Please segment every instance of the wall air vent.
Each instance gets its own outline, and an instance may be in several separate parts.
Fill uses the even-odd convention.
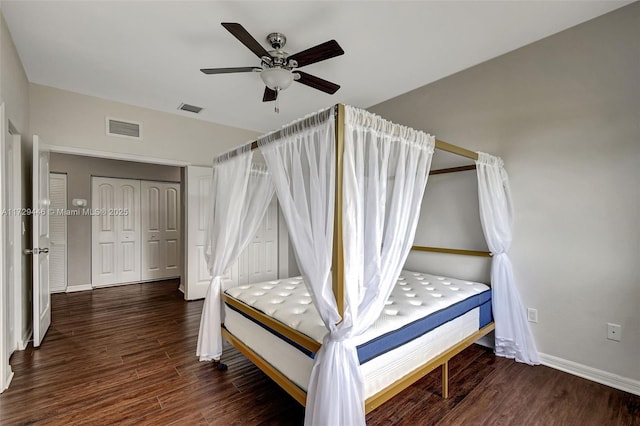
[[[142,138],[142,127],[140,123],[107,117],[106,118],[106,134],[109,136],[113,136],[129,138],[141,140]]]
[[[181,103],[178,108],[180,110],[194,113],[198,114],[199,113],[204,109],[201,107],[196,106],[183,103]]]

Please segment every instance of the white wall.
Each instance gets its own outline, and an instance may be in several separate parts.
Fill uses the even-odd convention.
[[[30,116],[32,133],[40,135],[46,144],[117,153],[122,153],[185,162],[195,165],[210,166],[212,158],[225,151],[254,139],[259,135],[255,132],[207,122],[184,115],[171,114],[111,101],[36,84],[30,84]],[[141,123],[143,139],[139,141],[120,137],[107,136],[105,130],[105,120],[106,116]]]
[[[472,149],[486,151],[503,157],[510,176],[516,211],[513,245],[510,252],[515,269],[515,276],[525,305],[539,310],[539,324],[531,324],[539,349],[550,363],[561,361],[579,370],[601,373],[613,380],[620,376],[638,392],[640,385],[640,170],[640,3],[634,3],[616,11],[373,107],[372,111],[398,122],[432,132],[440,139]],[[606,340],[607,322],[622,324],[622,342]]]

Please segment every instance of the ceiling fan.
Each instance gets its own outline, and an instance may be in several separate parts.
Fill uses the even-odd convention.
[[[257,56],[261,59],[261,65],[250,67],[218,68],[207,68],[199,70],[206,74],[216,74],[246,72],[259,72],[262,79],[266,86],[263,97],[263,102],[277,101],[279,92],[289,87],[294,80],[313,88],[331,94],[335,93],[341,86],[299,70],[299,68],[344,54],[343,50],[335,40],[331,40],[292,55],[282,50],[286,43],[286,38],[283,34],[275,32],[268,35],[266,39],[274,50],[268,51],[239,23],[221,23],[226,29]],[[275,112],[279,112],[277,102]]]

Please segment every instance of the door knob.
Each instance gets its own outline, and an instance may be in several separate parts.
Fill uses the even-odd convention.
[[[49,253],[49,248],[41,248],[43,249],[38,248],[34,248],[32,249],[23,249],[23,253],[26,255],[32,254],[35,255],[42,253],[45,254]]]

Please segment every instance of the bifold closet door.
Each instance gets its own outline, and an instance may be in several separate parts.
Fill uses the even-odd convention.
[[[67,285],[67,246],[66,242],[67,236],[67,175],[59,173],[50,173],[49,177],[50,199],[49,225],[50,231],[50,249],[49,253],[50,261],[49,271],[50,277],[50,293],[65,292]]]
[[[142,217],[142,279],[147,280],[173,278],[181,276],[181,259],[182,255],[181,246],[180,195],[180,184],[163,182],[141,181],[142,199],[141,207]]]
[[[92,177],[92,207],[90,211],[92,218],[92,285],[97,286],[141,281],[140,212],[140,180]]]
[[[231,279],[239,285],[277,279],[278,277],[278,204],[275,196],[268,207],[262,222],[254,237],[247,248],[243,251],[234,265],[231,270]]]

